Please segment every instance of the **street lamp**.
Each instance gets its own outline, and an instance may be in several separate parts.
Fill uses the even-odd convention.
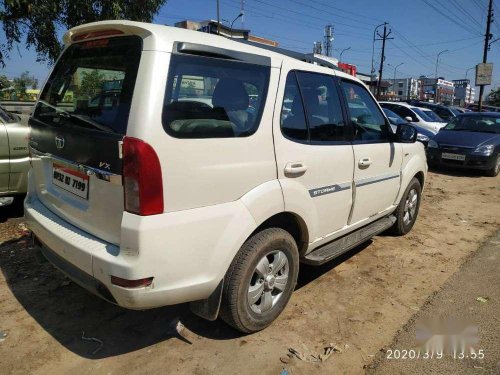
[[[448,49],[446,50],[444,50],[438,53],[436,61],[435,76],[435,81],[436,79],[435,86],[435,91],[434,98],[436,103],[438,103],[439,102],[437,94],[438,88],[438,82],[437,78],[439,59],[440,55],[444,53],[449,51]]]
[[[241,13],[231,22],[231,32],[230,30],[231,39],[233,36],[233,26],[234,22],[240,18],[245,14]]]
[[[348,48],[344,48],[341,52],[339,58],[339,62],[343,61],[342,60],[342,54],[346,51],[350,50],[352,48],[350,47],[346,47]]]
[[[465,101],[466,103],[464,104],[468,104],[470,100],[471,86],[470,88],[466,87],[469,85],[467,81],[468,70],[469,71],[476,68],[474,67],[476,66],[469,68],[466,71],[465,78],[466,90]]]
[[[375,27],[373,34],[372,47],[371,69],[370,74],[370,86],[372,86],[373,76],[374,72],[374,49],[376,33],[378,28],[380,27],[389,24],[386,22],[383,23]]]
[[[405,63],[403,62],[399,64],[395,66],[394,66],[390,64],[386,64],[394,68],[393,85],[394,93],[396,93],[396,86],[395,86],[396,84],[395,79],[396,81],[396,76],[397,68],[402,65]]]

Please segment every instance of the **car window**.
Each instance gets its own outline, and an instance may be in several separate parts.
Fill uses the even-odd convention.
[[[308,132],[304,108],[297,81],[295,72],[290,72],[287,77],[281,115],[281,130],[284,135],[294,140],[303,141],[308,141]]]
[[[422,110],[428,117],[432,119],[432,121],[437,122],[444,122],[442,118],[437,115],[434,111],[429,109],[424,109],[426,110]]]
[[[444,108],[435,107],[434,111],[441,119],[448,120],[452,119],[454,117],[450,111],[452,111]]]
[[[173,55],[171,59],[163,112],[163,125],[166,132],[175,137],[182,138],[221,138],[244,137],[255,133],[259,125],[267,94],[270,68],[263,66],[208,57]]]
[[[297,72],[297,78],[300,86],[300,90],[305,109],[310,138],[311,142],[320,142],[343,141],[347,140],[347,128],[344,120],[339,96],[333,78],[328,75],[303,72]]]
[[[96,129],[102,131],[126,134],[128,119],[142,48],[142,40],[135,36],[128,36],[103,39],[72,44],[62,55],[52,72],[41,94],[40,99],[35,109],[33,117],[40,121],[53,126],[75,126]]]
[[[412,110],[414,112],[419,116],[421,117],[423,121],[430,122],[434,122],[434,120],[427,115],[424,111],[419,108],[413,107]]]
[[[500,118],[498,117],[479,115],[480,114],[472,116],[460,116],[456,117],[448,124],[442,130],[467,131],[474,132],[487,133],[500,134]]]
[[[401,117],[403,118],[410,117],[412,122],[417,122],[419,121],[416,115],[409,108],[402,106],[397,105],[390,108],[393,111]]]
[[[379,142],[380,141],[388,141],[389,131],[385,118],[381,112],[375,101],[369,93],[366,88],[356,83],[347,81],[343,81],[343,90],[348,106],[351,121],[355,128],[355,139],[358,140]]]

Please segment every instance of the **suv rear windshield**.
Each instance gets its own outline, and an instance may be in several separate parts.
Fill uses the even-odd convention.
[[[34,118],[49,125],[66,126],[77,126],[125,135],[132,96],[138,69],[142,47],[142,40],[135,36],[129,36],[89,41],[71,45],[64,53],[57,63],[44,88],[34,113]]]
[[[269,67],[234,61],[208,57],[172,55],[163,112],[163,125],[166,132],[171,135],[178,138],[221,138],[244,137],[253,134],[258,128],[267,94],[268,83],[270,71]]]

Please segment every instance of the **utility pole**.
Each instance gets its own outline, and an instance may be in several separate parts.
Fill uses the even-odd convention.
[[[391,35],[391,31],[390,29],[387,33],[387,26],[388,25],[384,24],[384,28],[383,35],[381,35],[377,31],[377,35],[382,39],[376,39],[378,40],[382,40],[382,48],[380,66],[379,73],[379,77],[377,85],[377,93],[376,97],[378,101],[379,100],[382,77],[383,71],[383,65],[385,58],[385,46],[386,40],[395,39],[393,38],[389,38],[390,33]]]
[[[492,34],[490,33],[490,29],[492,21],[493,11],[493,0],[489,0],[488,14],[487,19],[485,38],[484,42],[483,59],[483,63],[487,63],[487,58],[489,46],[489,42],[492,37]],[[483,103],[484,85],[480,85],[479,97],[478,106],[478,111],[481,112]]]
[[[374,64],[374,54],[376,35],[378,28],[387,24],[389,23],[385,22],[384,23],[379,25],[375,27],[373,34],[372,45],[372,54],[371,61],[370,80],[370,91],[375,94],[375,90],[373,87],[373,80],[375,71]]]

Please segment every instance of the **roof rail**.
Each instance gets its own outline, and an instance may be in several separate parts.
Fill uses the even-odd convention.
[[[243,39],[231,39],[244,44],[250,45],[284,55],[301,61],[330,68],[334,70],[342,71],[341,69],[333,62],[337,60],[330,57],[308,53],[303,53],[281,48],[267,45]]]

